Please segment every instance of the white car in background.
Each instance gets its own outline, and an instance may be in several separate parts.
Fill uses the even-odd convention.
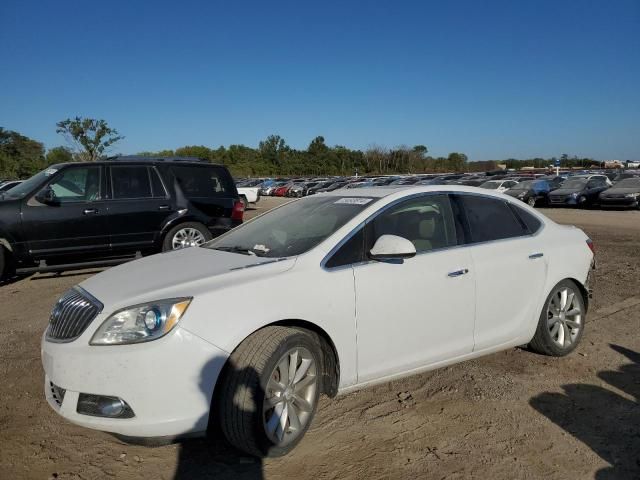
[[[556,356],[568,355],[582,339],[588,304],[588,278],[594,256],[590,239],[579,229],[559,225],[515,199],[475,187],[448,186],[384,187],[335,191],[290,202],[227,233],[205,245],[148,257],[100,273],[67,292],[55,306],[42,342],[46,400],[55,411],[76,424],[129,437],[175,437],[205,433],[209,425],[217,424],[231,445],[257,457],[287,454],[301,439],[312,421],[321,393],[331,396],[525,344],[538,353]]]
[[[518,181],[514,180],[489,180],[478,186],[484,189],[493,190],[497,192],[502,193],[519,183]]]

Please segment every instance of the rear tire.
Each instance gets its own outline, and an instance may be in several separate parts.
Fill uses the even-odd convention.
[[[322,357],[316,337],[304,330],[278,326],[270,326],[257,331],[242,342],[232,354],[219,383],[221,390],[218,395],[217,407],[221,430],[229,443],[240,450],[257,457],[275,457],[284,455],[292,450],[302,438],[313,420],[321,390],[321,380],[323,368]]]
[[[585,301],[581,290],[576,283],[570,280],[563,280],[554,287],[546,300],[540,316],[538,325],[534,336],[529,345],[531,349],[541,354],[558,357],[566,355],[575,349],[583,336],[586,313]]]
[[[249,203],[246,197],[247,196],[241,195],[240,198],[240,200],[243,205],[245,211],[246,211],[249,205]]]
[[[192,246],[198,246],[212,239],[212,234],[203,224],[195,222],[187,222],[175,226],[166,234],[163,243],[162,250],[163,252],[180,249]]]
[[[7,266],[5,251],[4,247],[0,246],[0,281],[4,279],[6,275],[6,268],[7,270],[6,264]]]

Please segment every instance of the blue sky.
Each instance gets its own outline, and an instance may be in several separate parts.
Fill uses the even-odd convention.
[[[562,153],[599,158],[640,159],[640,0],[586,1],[375,1],[271,2],[114,1],[108,2],[3,0],[0,4],[0,42],[3,51],[0,78],[0,125],[44,142],[48,148],[65,142],[55,131],[55,121],[77,115],[103,118],[127,137],[116,150],[125,153],[200,144],[214,147],[238,143],[254,146],[269,134],[280,134],[293,147],[305,148],[314,136],[323,135],[328,143],[360,148],[375,144],[387,146],[425,144],[433,155],[464,151],[472,160],[558,156]]]

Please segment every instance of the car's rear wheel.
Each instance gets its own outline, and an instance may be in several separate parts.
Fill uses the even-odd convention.
[[[246,339],[232,354],[221,379],[218,410],[220,425],[226,439],[235,447],[251,455],[262,457],[274,457],[284,455],[293,449],[306,433],[316,411],[321,388],[322,357],[318,343],[313,335],[303,330],[278,326],[264,327]]]
[[[553,356],[564,356],[575,349],[582,337],[584,330],[586,310],[584,297],[580,288],[572,280],[564,280],[555,286],[547,298],[542,312],[536,332],[529,345],[535,351],[542,354]]]
[[[212,238],[212,236],[208,229],[202,224],[195,222],[187,222],[174,227],[166,234],[163,244],[163,251],[178,250],[183,248],[201,245]]]

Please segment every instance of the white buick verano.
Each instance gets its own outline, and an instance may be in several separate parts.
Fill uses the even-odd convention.
[[[340,190],[294,201],[261,216],[200,247],[151,256],[100,273],[67,292],[55,305],[42,344],[46,399],[53,409],[73,423],[130,437],[179,437],[207,432],[210,427],[218,427],[231,444],[255,456],[275,456],[287,453],[299,442],[311,423],[321,393],[331,396],[525,344],[541,354],[561,356],[573,351],[583,335],[588,304],[588,279],[594,256],[592,243],[580,229],[558,225],[526,205],[504,195],[470,187],[434,186]]]

